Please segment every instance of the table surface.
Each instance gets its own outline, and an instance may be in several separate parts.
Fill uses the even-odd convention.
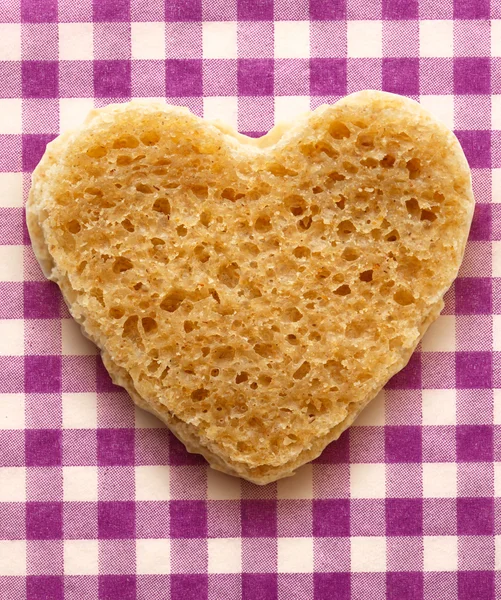
[[[89,0],[1,0],[0,5],[0,598],[15,600],[70,599],[297,600],[493,600],[501,595],[501,1],[492,0]],[[60,131],[81,121],[90,108],[137,97],[153,97],[189,107],[195,114],[221,118],[244,132],[259,136],[280,120],[364,88],[389,90],[418,100],[455,130],[471,166],[477,207],[460,277],[446,296],[446,307],[410,361],[346,433],[294,477],[262,488],[211,471],[201,458],[188,454],[157,420],[134,408],[126,393],[112,384],[93,346],[85,341],[69,316],[56,286],[45,281],[30,247],[23,213],[32,171],[47,145]]]

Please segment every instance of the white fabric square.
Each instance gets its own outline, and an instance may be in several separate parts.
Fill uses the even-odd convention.
[[[495,389],[494,392],[494,413],[493,424],[496,425],[501,425],[501,390],[499,389]],[[501,495],[501,489],[500,491],[500,497]]]
[[[59,100],[60,118],[60,130],[64,131],[68,129],[72,129],[82,124],[90,111],[94,108],[94,102],[92,98],[62,98]]]
[[[494,463],[494,496],[497,497],[501,497],[501,462],[498,462]]]
[[[81,539],[79,540],[64,540],[64,571],[65,575],[99,575],[98,561],[99,541],[94,539],[88,540]]]
[[[286,121],[290,121],[303,114],[310,111],[310,96],[276,96],[274,105],[275,117],[275,122]]]
[[[23,393],[9,393],[5,394],[0,394],[0,427],[3,429],[16,429],[14,430],[24,429],[25,425],[25,398]]]
[[[453,42],[454,36],[452,20],[423,20],[419,22],[420,30],[419,34],[420,40],[420,57],[453,57]]]
[[[170,471],[168,466],[160,465],[153,465],[151,466],[137,466],[135,469],[136,495],[136,500],[157,501],[170,500]]]
[[[92,391],[87,393],[62,393],[62,399],[63,421],[63,428],[72,429],[89,429],[96,428],[97,424],[97,394]]]
[[[307,464],[298,469],[293,477],[289,477],[282,479],[277,482],[277,495],[279,499],[313,499],[312,464]]]
[[[0,134],[22,134],[22,99],[14,98],[8,98],[6,99],[0,99]]]
[[[309,21],[276,21],[274,25],[274,54],[275,58],[309,58],[310,54],[310,25]]]
[[[451,95],[422,95],[420,98],[420,104],[434,115],[438,119],[451,129],[454,129],[454,97]]]
[[[457,571],[458,565],[457,536],[423,536],[424,552],[424,572],[451,571]]]
[[[22,193],[23,187],[23,180],[22,173],[4,172],[6,173],[0,173],[0,208],[4,208],[23,207],[23,197]]]
[[[203,59],[228,59],[237,58],[237,22],[222,22],[212,21],[212,22],[202,22],[203,50]]]
[[[491,105],[492,123],[492,129],[497,130],[501,130],[501,95],[492,95],[491,97],[492,107]]]
[[[93,24],[80,22],[78,23],[59,23],[59,60],[91,60],[94,58],[93,53]]]
[[[217,538],[208,540],[208,573],[241,573],[241,557],[242,553],[241,544],[241,538]]]
[[[204,118],[211,120],[219,120],[236,129],[238,128],[238,101],[237,97],[228,96],[230,97],[203,97]]]
[[[493,315],[493,351],[501,351],[501,315]],[[501,249],[500,247],[499,257],[501,260]]]
[[[170,539],[136,539],[136,570],[138,574],[170,574]]]
[[[455,317],[454,315],[440,315],[435,322],[434,321],[425,334],[421,342],[423,352],[454,352],[456,348]]]
[[[135,427],[144,429],[147,428],[164,428],[165,426],[160,420],[152,414],[136,406],[135,407]]]
[[[451,498],[456,497],[457,491],[457,465],[454,463],[423,463],[423,497],[430,498]]]
[[[65,466],[63,469],[63,497],[65,501],[97,501],[98,497],[98,468],[93,466]]]
[[[377,20],[356,20],[347,22],[348,58],[364,58],[371,57],[378,58],[382,57],[382,22]]]
[[[492,241],[492,277],[501,277],[501,241]]]
[[[21,25],[17,23],[0,23],[0,56],[2,61],[17,61],[21,60]]]
[[[456,390],[452,389],[424,389],[422,392],[422,419],[423,425],[454,425],[456,422]]]
[[[0,540],[0,576],[26,576],[26,540]]]
[[[227,475],[213,469],[208,469],[207,473],[208,477],[207,481],[208,485],[208,500],[229,500],[240,499],[241,495],[240,479]]]
[[[0,247],[0,282],[23,282],[23,258],[24,254],[22,245],[4,245]]]
[[[131,25],[131,53],[132,59],[140,59],[144,60],[153,59],[160,60],[165,58],[166,39],[165,22],[133,22]]]
[[[351,538],[351,570],[354,572],[384,572],[386,569],[386,538],[382,536],[367,537],[355,536]]]
[[[24,320],[20,319],[0,319],[0,355],[5,356],[24,356]]]
[[[62,355],[97,355],[97,347],[88,339],[83,335],[80,326],[72,319],[62,319]]]
[[[355,422],[356,426],[383,426],[385,423],[385,393],[382,389],[378,394],[363,410],[357,418]]]
[[[501,168],[495,168],[491,170],[492,176],[492,203],[501,203]],[[501,270],[501,267],[498,268]]]
[[[501,570],[501,535],[496,535],[495,538],[495,564],[494,568],[496,572],[500,572]]]
[[[497,19],[493,19],[491,22],[491,57],[501,57],[501,20]]]
[[[313,538],[306,538],[299,537],[295,538],[278,538],[278,573],[313,573],[313,567],[314,563],[313,556]]]
[[[385,498],[386,494],[386,465],[381,463],[355,463],[350,465],[350,485],[352,498]]]
[[[26,499],[26,471],[25,467],[0,467],[0,502],[24,502]]]

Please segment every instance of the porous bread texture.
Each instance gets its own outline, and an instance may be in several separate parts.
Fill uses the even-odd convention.
[[[92,111],[83,126],[52,141],[35,172],[26,212],[33,247],[47,277],[59,284],[74,318],[101,350],[105,364],[115,382],[126,388],[137,404],[161,418],[192,452],[200,452],[215,468],[262,485],[285,476],[316,456],[344,431],[393,374],[405,366],[422,335],[443,307],[443,296],[457,274],[466,243],[474,205],[467,162],[455,136],[415,102],[392,94],[370,91],[350,95],[333,106],[324,106],[253,141],[221,124],[207,122],[182,109],[158,103],[133,102]]]

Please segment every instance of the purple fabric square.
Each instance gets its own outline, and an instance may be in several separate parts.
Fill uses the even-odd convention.
[[[491,239],[492,225],[492,208],[490,204],[477,204],[475,207],[474,215],[469,236],[469,241],[487,241]]]
[[[62,503],[58,502],[26,502],[26,538],[29,540],[41,540],[62,539]]]
[[[269,96],[273,95],[274,89],[274,65],[272,59],[238,59],[237,79],[238,91],[240,95],[247,96]]]
[[[273,20],[273,0],[237,0],[237,16],[238,20],[247,21],[258,21]]]
[[[490,59],[486,57],[481,58],[473,57],[458,57],[454,59],[454,90],[455,94],[489,94],[491,89],[490,84]]]
[[[21,0],[21,22],[32,23],[57,22],[58,14],[57,0]]]
[[[421,389],[421,360],[422,358],[420,352],[415,352],[411,357],[407,365],[402,370],[389,380],[386,386],[389,389]]]
[[[318,573],[314,573],[314,596],[315,600],[350,600],[351,596],[351,578],[350,573]]]
[[[166,61],[166,97],[173,97],[202,96],[202,61],[197,59],[190,59],[184,60],[170,59]]]
[[[62,431],[54,429],[35,429],[31,430],[27,429],[25,433],[26,461],[27,466],[45,467],[58,466],[62,464]]]
[[[491,168],[491,132],[482,130],[456,130],[455,133],[460,142],[469,164],[471,168]]]
[[[130,501],[120,501],[104,502],[100,501],[98,504],[98,534],[100,539],[133,539],[135,536],[135,503]]]
[[[23,317],[23,284],[19,282],[0,282],[0,319],[19,319]]]
[[[204,465],[207,463],[201,455],[188,452],[184,445],[171,433],[169,432],[168,442],[169,446],[169,464],[177,466],[188,465]]]
[[[0,88],[0,98],[16,98],[21,96],[22,92],[22,84],[21,61],[0,61],[0,77],[3,85]]]
[[[385,442],[386,462],[391,463],[414,463],[421,462],[422,458],[422,431],[420,426],[387,426],[385,429]]]
[[[419,572],[388,572],[386,575],[387,595],[386,596],[387,600],[423,600],[423,573]]]
[[[456,314],[461,315],[486,314],[491,314],[492,308],[492,280],[489,278],[481,278],[471,277],[469,278],[457,278],[455,285]]]
[[[489,19],[490,13],[490,4],[489,0],[454,0],[454,9],[453,13],[454,19]]]
[[[316,96],[345,95],[347,90],[347,64],[346,59],[336,58],[310,58],[310,95]]]
[[[58,286],[51,282],[46,281],[40,282],[24,281],[24,317],[27,319],[39,319],[60,318],[61,296]]]
[[[323,537],[344,537],[350,535],[350,501],[347,499],[329,499],[325,500],[313,500],[313,532],[314,536]]]
[[[199,21],[202,19],[202,0],[165,0],[165,20],[168,22],[176,22]]]
[[[61,356],[52,355],[50,356],[25,356],[24,360],[25,364],[25,393],[57,393],[61,391],[61,381],[62,365]]]
[[[207,535],[207,505],[205,501],[176,500],[170,502],[170,530],[172,538],[205,538]]]
[[[241,505],[241,513],[242,537],[275,537],[277,534],[277,503],[273,500],[242,500]]]
[[[2,377],[0,379],[0,393],[15,393],[24,392],[24,385],[23,370],[24,362],[23,357],[8,357],[0,356],[0,373],[2,373]]]
[[[130,0],[93,0],[93,20],[96,22],[126,22],[130,20]]]
[[[460,425],[456,427],[457,457],[458,461],[465,462],[489,462],[494,459],[493,448],[493,428],[489,425]]]
[[[22,89],[24,98],[58,98],[58,61],[22,61]]]
[[[350,446],[350,435],[349,430],[344,432],[339,439],[329,444],[318,458],[314,460],[315,463],[320,464],[341,464],[349,462],[350,452],[349,454]]]
[[[208,596],[208,576],[204,574],[176,574],[171,576],[171,593],[170,597],[173,600],[178,598],[185,600],[207,600]]]
[[[384,20],[403,20],[418,19],[418,0],[382,0],[382,15]]]
[[[310,7],[309,11],[311,20],[329,21],[336,20],[344,20],[346,17],[346,0],[310,0]]]
[[[458,600],[495,600],[494,571],[463,571],[458,573]]]
[[[47,144],[57,136],[49,134],[24,134],[22,137],[22,165],[23,171],[32,171],[37,166],[45,151]],[[51,285],[44,281],[43,285],[57,288],[54,283]]]
[[[63,600],[64,596],[63,580],[63,576],[47,575],[39,575],[35,576],[31,575],[26,578],[26,600]]]
[[[386,501],[386,531],[388,536],[409,536],[422,535],[423,531],[423,504],[421,499],[413,498],[388,498]]]
[[[23,244],[24,238],[23,233],[24,209],[20,208],[0,208],[0,245],[19,245]],[[9,148],[2,147],[2,136],[0,136],[0,148],[2,148],[2,152],[8,152]]]
[[[96,389],[98,393],[119,392],[123,391],[121,387],[117,386],[113,383],[109,374],[104,365],[100,356],[96,356]]]
[[[383,58],[382,65],[382,90],[404,95],[419,95],[419,58]]]
[[[122,60],[97,60],[93,62],[94,68],[94,86],[95,96],[99,98],[128,98],[131,94],[131,66],[130,61]]]
[[[457,352],[455,356],[456,360],[456,384],[458,389],[483,389],[492,387],[492,379],[493,375],[492,362],[492,354],[488,352]]]
[[[125,466],[134,464],[134,429],[97,429],[98,466]]]
[[[136,600],[136,577],[133,575],[101,575],[99,578],[99,600]]]
[[[494,498],[469,497],[457,498],[457,531],[458,535],[494,535]]]

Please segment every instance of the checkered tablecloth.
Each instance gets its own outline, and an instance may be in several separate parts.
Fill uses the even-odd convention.
[[[501,593],[501,0],[93,0],[0,0],[0,600],[235,600],[495,600]],[[279,120],[364,88],[382,89],[416,98],[457,132],[472,169],[477,208],[464,263],[442,313],[403,372],[395,377],[346,434],[294,477],[262,488],[210,471],[202,459],[189,454],[157,420],[134,408],[127,394],[111,384],[94,347],[83,339],[62,302],[57,286],[45,281],[32,252],[23,219],[31,172],[49,142],[62,130],[79,122],[90,108],[135,97],[155,97],[188,107],[199,116],[220,117],[244,132],[259,136]]]

